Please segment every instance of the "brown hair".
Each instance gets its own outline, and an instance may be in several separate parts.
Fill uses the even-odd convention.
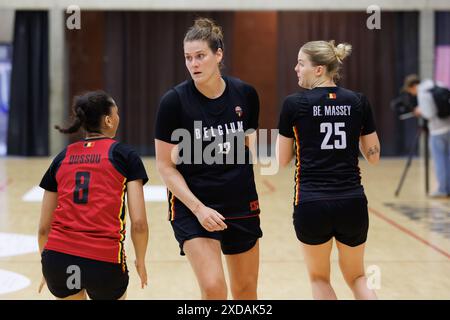
[[[206,41],[209,47],[215,54],[219,48],[224,50],[223,35],[222,28],[216,24],[213,20],[206,18],[197,18],[194,23],[194,25],[189,28],[185,35],[183,42],[195,41],[197,40]],[[223,64],[221,61],[221,68]]]
[[[406,92],[407,90],[408,89],[420,83],[420,78],[415,74],[409,74],[411,75],[406,76],[404,80],[404,84],[401,91]]]
[[[350,54],[352,50],[352,46],[347,43],[342,43],[335,46],[335,40],[329,41],[311,41],[306,43],[301,47],[301,51],[308,55],[310,59],[314,66],[321,65],[325,66],[328,73],[333,80],[339,80],[340,77],[339,72],[344,59]]]

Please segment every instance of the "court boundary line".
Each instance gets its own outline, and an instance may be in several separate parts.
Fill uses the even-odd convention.
[[[437,252],[440,253],[449,259],[450,259],[450,253],[449,253],[423,238],[418,235],[412,231],[396,222],[380,212],[370,207],[369,206],[369,211],[376,216],[381,219],[405,233],[422,243],[431,248]]]

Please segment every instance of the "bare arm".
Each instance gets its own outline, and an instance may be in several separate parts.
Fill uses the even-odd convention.
[[[205,206],[190,190],[184,178],[176,168],[175,161],[177,154],[177,146],[157,139],[155,139],[156,157],[156,166],[161,178],[170,191],[190,209],[205,229],[209,231],[217,231],[225,229],[227,225],[222,221],[226,219],[221,214],[214,210]]]
[[[280,165],[283,167],[287,166],[291,161],[293,157],[293,138],[288,138],[282,135],[278,134],[276,144],[276,157]]]
[[[363,155],[367,161],[371,164],[375,165],[378,164],[380,157],[380,143],[376,132],[373,132],[373,133],[366,135],[360,137],[360,150]]]
[[[38,241],[40,253],[42,253],[44,249],[46,243],[51,229],[51,225],[53,218],[53,213],[57,206],[58,196],[57,192],[52,192],[45,190],[42,203],[41,210],[41,215],[39,224],[38,235]]]
[[[142,179],[127,182],[127,195],[130,219],[131,221],[131,236],[136,255],[136,259],[135,264],[141,280],[141,286],[143,289],[147,282],[147,274],[145,266],[145,259],[148,242],[148,223],[146,214]]]

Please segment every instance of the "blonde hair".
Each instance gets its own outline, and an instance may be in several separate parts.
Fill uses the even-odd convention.
[[[309,56],[309,58],[314,66],[321,65],[325,66],[328,74],[334,80],[339,80],[340,77],[339,72],[344,59],[350,54],[352,50],[352,46],[347,43],[341,43],[335,46],[335,40],[329,41],[311,41],[306,43],[301,47],[301,51]]]

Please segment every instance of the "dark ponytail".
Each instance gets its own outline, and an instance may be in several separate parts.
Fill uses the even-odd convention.
[[[90,133],[101,133],[101,121],[102,117],[111,114],[111,107],[115,106],[114,100],[106,93],[102,91],[95,91],[91,92],[88,92],[74,98],[72,108],[73,117],[74,119],[71,125],[67,128],[63,128],[57,125],[53,127],[64,134],[69,134],[77,132],[81,127],[86,131]]]

